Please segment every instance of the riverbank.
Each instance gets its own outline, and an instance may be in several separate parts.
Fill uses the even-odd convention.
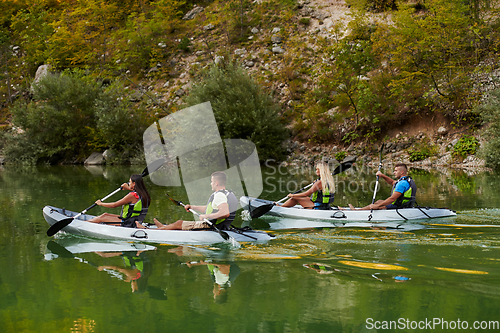
[[[486,165],[485,160],[474,154],[460,156],[455,153],[461,138],[470,137],[477,139],[479,147],[483,145],[482,137],[478,136],[470,136],[462,130],[458,131],[450,131],[445,127],[440,126],[437,130],[428,132],[421,131],[414,135],[410,135],[406,132],[401,132],[385,141],[382,156],[382,164],[391,165],[398,163],[404,163],[411,167],[423,168],[430,167],[443,167],[464,169],[470,172],[491,171]],[[348,146],[303,144],[297,141],[291,141],[288,146],[289,155],[283,165],[294,165],[313,164],[320,159],[326,161],[341,160],[347,156],[358,155],[358,164],[365,164],[372,167],[378,167],[381,143],[368,144],[364,143],[352,144]],[[415,160],[415,154],[419,148],[431,151],[431,155],[419,160]]]

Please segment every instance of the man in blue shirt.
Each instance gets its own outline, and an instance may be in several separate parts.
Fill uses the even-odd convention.
[[[382,177],[387,183],[393,187],[391,196],[384,200],[379,200],[374,203],[362,208],[358,208],[358,210],[366,210],[391,209],[412,207],[415,202],[415,198],[417,189],[415,183],[408,175],[407,166],[403,163],[397,163],[394,168],[394,174],[397,180],[395,180],[385,175],[379,171],[376,174],[376,176]],[[352,210],[357,209],[351,204],[348,205]]]

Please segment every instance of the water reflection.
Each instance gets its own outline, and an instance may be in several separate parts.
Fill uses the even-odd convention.
[[[149,258],[146,254],[146,251],[156,250],[156,247],[145,244],[121,242],[103,242],[73,237],[69,237],[56,240],[51,240],[47,243],[46,252],[44,256],[45,260],[53,260],[57,258],[72,258],[89,265],[95,268],[99,271],[104,271],[113,277],[125,282],[130,283],[132,293],[143,293],[147,291],[150,297],[156,299],[167,299],[165,293],[159,288],[148,285],[148,279],[151,275],[152,271],[152,264]],[[121,258],[121,265],[116,264],[116,259],[114,264],[100,264],[101,260],[88,260],[78,255],[87,253],[93,253],[98,255],[101,259]]]
[[[149,259],[141,250],[137,252],[93,252],[104,258],[121,257],[123,261],[123,267],[116,265],[101,265],[96,268],[100,271],[105,271],[119,279],[129,283],[130,281],[132,292],[142,293],[147,290],[147,282],[152,270],[151,267],[151,263]]]
[[[411,222],[336,222],[318,221],[302,219],[266,217],[268,224],[268,228],[272,230],[284,230],[295,229],[299,230],[316,229],[341,228],[362,228],[374,230],[381,230],[398,232],[422,230],[428,227],[415,221]]]
[[[395,275],[395,276],[385,273],[380,273],[380,272],[369,274],[371,273],[363,273],[336,268],[326,264],[322,263],[315,262],[310,264],[303,264],[303,267],[310,269],[321,275],[330,275],[330,274],[346,276],[352,279],[355,278],[363,278],[370,277],[375,279],[380,282],[386,282],[391,279],[397,282],[406,282],[412,279],[408,277],[403,275]],[[358,265],[358,267],[363,267],[362,265]],[[366,266],[367,268],[371,267]],[[342,263],[341,261],[338,263]]]
[[[0,271],[0,326],[8,331],[40,331],[61,332],[91,330],[98,332],[157,332],[167,327],[176,332],[218,331],[231,332],[257,331],[264,332],[366,332],[365,318],[387,319],[408,318],[412,320],[431,318],[482,320],[496,320],[500,306],[500,209],[500,176],[488,173],[473,175],[446,169],[415,173],[419,186],[419,204],[437,207],[450,207],[458,211],[457,217],[415,223],[426,228],[409,232],[387,229],[332,227],[273,231],[277,238],[266,244],[243,244],[240,249],[224,251],[207,247],[195,248],[158,245],[158,249],[142,252],[150,258],[151,271],[144,294],[132,293],[132,285],[96,268],[100,266],[127,267],[120,256],[106,258],[87,250],[72,248],[67,244],[69,236],[54,240],[68,252],[49,251],[46,234],[47,226],[40,209],[48,203],[78,211],[111,191],[138,168],[117,168],[106,166],[108,179],[93,175],[82,167],[65,166],[33,169],[5,168],[0,172],[1,227],[0,232],[0,266],[7,268]],[[219,288],[206,264],[188,267],[187,261],[221,265],[237,264],[241,272],[225,288],[228,303],[214,305],[214,289]],[[172,205],[165,205],[164,188],[151,185],[153,202],[149,213],[151,217],[169,216],[172,220],[185,218],[185,212]],[[348,186],[340,188],[336,196],[340,205],[358,201],[364,205],[372,201],[372,192],[350,192]],[[341,174],[337,180],[374,182],[374,172],[365,174]],[[405,266],[408,271],[354,266],[349,262]],[[307,177],[275,174],[276,181],[303,180]],[[290,193],[264,192],[270,200],[279,199]],[[175,187],[170,194],[185,201],[187,194]],[[258,219],[256,229],[270,229],[269,220]],[[384,185],[379,195],[387,195],[391,188]],[[132,253],[135,257],[141,249],[133,248]],[[44,261],[39,249],[51,260]],[[90,249],[106,253],[114,250]],[[146,309],[137,317],[138,309]],[[127,249],[113,249],[121,253]]]
[[[180,246],[169,250],[168,252],[173,253],[180,257],[195,255],[203,255],[205,258],[197,261],[188,261],[184,263],[187,267],[191,268],[199,266],[206,266],[211,278],[214,283],[213,290],[213,296],[216,303],[226,303],[228,298],[228,290],[232,285],[237,276],[240,274],[240,269],[238,265],[230,261],[221,259],[215,260],[208,258],[212,256],[219,257],[229,254],[227,251],[213,251],[201,248],[186,246]]]

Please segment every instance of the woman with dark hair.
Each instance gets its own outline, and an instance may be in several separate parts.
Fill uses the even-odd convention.
[[[122,211],[120,215],[104,213],[88,221],[94,223],[120,224],[122,226],[135,228],[136,226],[135,221],[143,221],[151,201],[150,196],[145,186],[143,179],[141,175],[134,174],[130,178],[129,182],[122,184],[121,188],[124,190],[132,191],[121,199],[115,202],[105,203],[98,199],[95,203],[100,206],[107,208],[114,208],[122,206]]]

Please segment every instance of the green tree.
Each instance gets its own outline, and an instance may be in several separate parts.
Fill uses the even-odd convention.
[[[471,77],[469,74],[479,61],[470,46],[481,38],[470,31],[472,22],[469,16],[465,15],[468,9],[467,5],[462,1],[448,0],[432,0],[425,3],[425,10],[417,12],[414,7],[408,6],[393,14],[394,24],[380,27],[374,37],[374,49],[379,58],[380,63],[385,63],[386,69],[395,73],[390,84],[391,94],[411,100],[410,91],[416,91],[421,94],[412,98],[425,98],[437,108],[448,111],[449,115],[460,115],[463,110],[470,110],[477,96],[473,94]]]
[[[11,105],[13,101],[11,89],[11,77],[10,68],[12,64],[12,60],[13,56],[11,48],[9,46],[9,35],[7,31],[3,29],[0,29],[0,65],[2,70],[0,73],[0,80],[6,83],[5,85],[1,85],[0,93],[7,97],[5,101]],[[1,110],[2,105],[0,109]]]
[[[182,14],[180,8],[185,5],[185,1],[174,1],[158,0],[149,4],[147,10],[144,4],[142,11],[132,12],[128,17],[125,26],[113,35],[116,42],[116,51],[113,61],[118,64],[119,69],[142,70],[155,65],[159,62],[164,61],[169,55],[169,50],[173,44],[171,40],[170,33],[180,26],[180,18]]]
[[[137,152],[141,150],[143,134],[147,127],[152,121],[148,118],[146,110],[142,104],[136,105],[131,103],[129,98],[126,98],[123,93],[125,90],[121,82],[115,82],[103,92],[96,101],[95,113],[96,119],[96,128],[91,128],[93,136],[89,143],[97,148],[109,148],[118,153],[123,153],[115,158],[122,163],[130,158],[137,156]]]
[[[46,4],[43,3],[39,4],[34,4],[20,10],[16,14],[12,16],[10,28],[12,32],[13,37],[11,41],[20,48],[18,58],[26,65],[22,67],[25,71],[22,75],[27,79],[33,76],[40,65],[44,64],[47,59],[47,42],[51,37],[54,31],[49,23],[54,19],[53,13],[55,8],[51,8],[51,10],[46,9]]]
[[[124,89],[121,84],[117,83],[105,88],[93,78],[84,76],[77,72],[65,72],[60,75],[52,74],[45,77],[33,86],[33,100],[18,100],[12,109],[14,127],[12,133],[6,136],[5,154],[9,161],[34,163],[43,162],[55,163],[62,162],[77,162],[88,156],[92,151],[112,148],[116,153],[118,159],[122,161],[136,154],[142,145],[142,135],[148,123],[144,108],[132,106],[123,93]]]
[[[214,65],[203,75],[200,83],[194,85],[190,93],[185,99],[186,106],[191,106],[210,101],[213,109],[220,133],[223,139],[237,138],[250,140],[256,145],[260,161],[282,158],[284,151],[283,142],[288,136],[286,129],[279,119],[279,106],[273,100],[236,62],[229,62],[224,65]]]
[[[325,64],[324,70],[326,74],[321,81],[325,88],[334,92],[333,96],[336,104],[351,109],[354,116],[355,124],[357,126],[364,110],[360,108],[361,97],[360,92],[366,89],[365,76],[373,67],[373,58],[371,54],[371,46],[368,42],[361,40],[354,41],[342,40],[332,46],[329,53],[331,61]]]
[[[99,98],[102,91],[96,83],[90,83],[70,75],[48,75],[33,86],[33,101],[18,100],[12,110],[15,134],[8,142],[6,148],[6,155],[11,160],[22,160],[34,163],[41,161],[55,162],[63,159],[70,160],[83,157],[88,148],[86,144],[89,139],[89,128],[95,127],[96,121],[94,114],[95,106],[95,100]]]
[[[484,145],[480,151],[480,155],[484,158],[487,165],[497,171],[500,171],[500,89],[496,89],[490,93],[488,98],[480,105],[475,110],[481,114],[485,128],[485,137],[486,139]]]
[[[103,68],[111,51],[109,48],[111,32],[115,30],[119,25],[121,17],[121,11],[119,6],[112,2],[96,0],[79,0],[61,11],[57,19],[53,20],[50,24],[54,31],[48,41],[49,62],[61,68],[84,66],[88,66],[92,68]]]

